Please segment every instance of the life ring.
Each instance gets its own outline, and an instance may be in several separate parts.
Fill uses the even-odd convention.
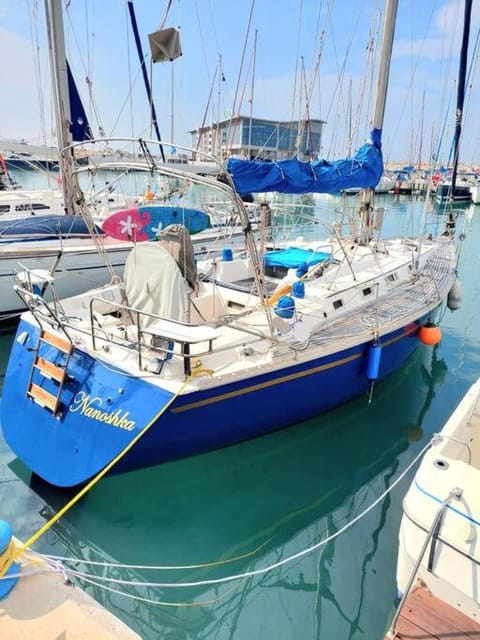
[[[286,285],[274,293],[268,300],[268,305],[271,306],[277,302],[279,298],[291,292],[292,286],[290,285]]]

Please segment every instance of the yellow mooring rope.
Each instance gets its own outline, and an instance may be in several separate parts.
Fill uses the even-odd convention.
[[[7,557],[3,568],[0,564],[0,577],[6,572],[13,562],[17,559],[29,548],[44,534],[72,507],[110,471],[133,447],[140,439],[165,412],[169,407],[179,396],[191,381],[195,374],[191,374],[179,389],[161,409],[133,439],[127,445],[116,457],[112,460],[89,482],[59,511],[21,546],[14,553],[12,552],[11,557]]]
[[[4,576],[6,572],[15,560],[15,555],[16,549],[15,544],[12,538],[9,543],[5,549],[0,555],[0,577]]]

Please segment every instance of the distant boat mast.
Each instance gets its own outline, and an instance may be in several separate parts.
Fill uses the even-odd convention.
[[[472,7],[472,0],[465,0],[464,17],[463,31],[459,67],[457,90],[457,102],[455,123],[454,144],[453,168],[452,177],[452,198],[454,197],[458,167],[460,143],[465,95],[467,64],[469,39]]]

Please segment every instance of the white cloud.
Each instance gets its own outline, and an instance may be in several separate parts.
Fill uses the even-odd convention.
[[[422,39],[411,40],[407,38],[401,39],[396,38],[394,45],[394,57],[404,57],[423,58],[427,60],[438,61],[459,54],[463,26],[464,0],[452,0],[439,8],[432,18],[432,26],[429,36]],[[472,8],[471,25],[470,31],[472,35],[480,24],[480,3],[474,3]]]
[[[461,33],[463,26],[464,4],[464,0],[451,0],[438,10],[434,17],[434,24],[440,32],[451,35],[455,32]],[[480,7],[479,3],[474,1],[472,5],[471,22],[471,34],[480,26]]]
[[[426,38],[422,40],[410,40],[404,39],[395,41],[393,53],[394,58],[411,56],[414,58],[424,58],[433,61],[437,61],[446,55],[444,41],[440,38]]]

